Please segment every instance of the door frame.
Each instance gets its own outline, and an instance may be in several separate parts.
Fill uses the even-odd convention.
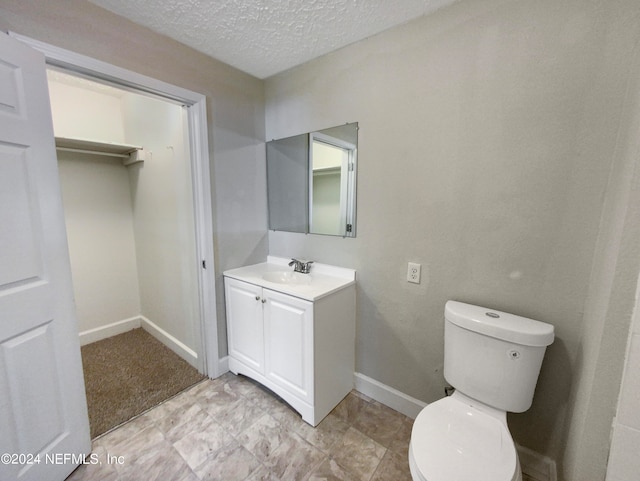
[[[187,110],[192,176],[196,237],[196,251],[200,265],[198,276],[200,311],[200,350],[203,360],[199,364],[207,377],[216,378],[224,372],[220,364],[218,345],[218,326],[216,310],[216,285],[213,240],[213,222],[206,103],[206,97],[201,94],[83,55],[45,43],[10,31],[10,36],[43,53],[47,64],[68,70],[79,75],[112,83],[124,88],[181,103]]]

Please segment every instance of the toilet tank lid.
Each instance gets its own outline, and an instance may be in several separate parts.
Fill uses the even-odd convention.
[[[445,319],[450,322],[463,328],[502,340],[528,346],[541,347],[550,345],[554,339],[554,325],[496,310],[450,300],[445,305]]]

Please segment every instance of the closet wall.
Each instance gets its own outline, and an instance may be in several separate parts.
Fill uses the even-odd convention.
[[[58,151],[58,156],[77,311],[82,344],[92,342],[141,325],[196,367],[200,367],[198,291],[190,165],[186,142],[186,117],[181,106],[54,73],[48,75],[55,136],[132,144],[144,147],[145,161],[125,167],[119,158],[90,154]]]
[[[82,338],[84,343],[98,339],[103,333],[88,334],[116,322],[134,318],[141,314],[133,223],[133,216],[128,171],[117,158],[87,154],[57,151],[72,270],[76,308],[81,333],[88,333]],[[121,93],[115,90],[94,91],[68,85],[50,79],[49,84],[55,135],[61,137],[92,139],[107,142],[124,142],[124,128],[122,120]]]
[[[151,332],[157,336],[164,332],[170,335],[194,356],[199,352],[199,299],[194,214],[186,113],[180,106],[139,95],[127,93],[122,102],[125,139],[130,143],[143,146],[149,157],[144,163],[133,164],[128,168],[132,206],[141,309],[144,320],[152,320]],[[183,349],[178,345],[173,348]]]

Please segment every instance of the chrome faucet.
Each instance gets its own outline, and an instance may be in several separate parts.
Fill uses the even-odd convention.
[[[309,274],[311,269],[311,264],[315,261],[301,261],[294,258],[293,258],[289,264],[287,265],[291,266],[294,266],[294,272],[297,272],[305,274]]]

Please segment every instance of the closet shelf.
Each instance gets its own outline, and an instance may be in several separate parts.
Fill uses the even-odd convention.
[[[341,168],[342,167],[339,166],[335,167],[328,167],[314,168],[313,171],[313,175],[316,176],[337,175],[341,174]]]
[[[108,143],[91,140],[75,138],[55,137],[56,150],[109,156],[122,158],[125,166],[144,161],[144,149],[140,146],[118,143]]]

